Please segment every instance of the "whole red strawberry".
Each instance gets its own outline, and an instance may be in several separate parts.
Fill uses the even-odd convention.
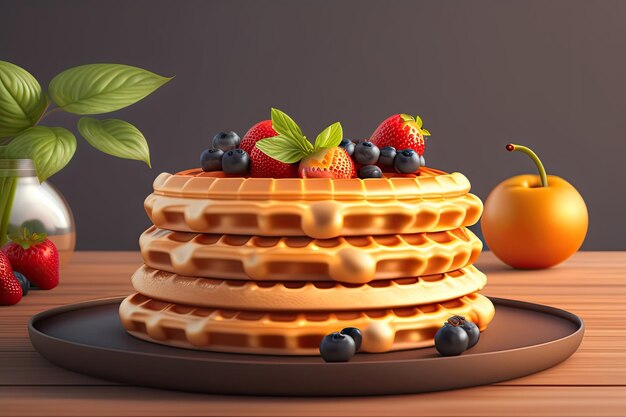
[[[14,275],[12,267],[9,260],[5,254],[0,252],[0,305],[13,305],[18,303],[22,297],[22,289],[20,284]]]
[[[297,164],[287,164],[274,159],[264,153],[258,148],[254,146],[250,155],[250,176],[260,178],[296,178],[298,174],[298,168]]]
[[[29,233],[28,229],[22,229],[20,235],[11,237],[12,241],[3,247],[2,250],[8,258],[14,270],[21,273],[26,276],[28,280],[39,288],[44,290],[51,289],[57,286],[59,282],[59,257],[57,249],[53,242],[48,239],[45,234]]]
[[[388,118],[380,124],[369,140],[380,148],[391,146],[397,150],[412,149],[419,155],[422,156],[424,152],[424,148],[425,144],[424,137],[430,135],[429,131],[422,127],[422,121],[419,116],[413,117],[406,114],[397,114]]]
[[[257,141],[267,138],[273,137],[279,135],[272,126],[272,120],[266,120],[258,123],[251,127],[241,140],[240,147],[250,155]]]

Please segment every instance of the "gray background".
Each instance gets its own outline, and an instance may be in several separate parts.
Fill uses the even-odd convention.
[[[97,152],[82,140],[71,164],[51,180],[60,187],[75,212],[79,249],[137,249],[137,236],[150,224],[141,206],[157,173],[196,166],[199,153],[216,131],[233,129],[243,135],[250,125],[268,117],[271,105],[290,113],[311,137],[336,119],[341,121],[349,138],[368,137],[381,120],[394,113],[421,114],[432,135],[425,155],[430,166],[464,172],[473,183],[473,191],[483,199],[499,181],[516,174],[536,171],[525,156],[505,152],[504,145],[510,141],[531,145],[541,156],[549,172],[567,179],[583,194],[590,212],[590,227],[583,249],[604,250],[626,249],[624,242],[626,203],[623,168],[626,125],[626,2],[620,1],[447,1],[134,1],[0,1],[0,58],[25,67],[45,85],[57,73],[71,66],[95,62],[117,62],[139,66],[177,78],[144,101],[113,114],[137,125],[150,141],[153,170],[136,161],[119,160]],[[57,113],[43,123],[75,129],[76,117]]]

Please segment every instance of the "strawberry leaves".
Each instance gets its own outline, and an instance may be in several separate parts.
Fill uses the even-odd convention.
[[[24,250],[28,250],[31,246],[35,246],[44,242],[47,238],[47,233],[31,233],[27,228],[23,227],[17,234],[8,236],[12,242],[18,245],[24,249]]]
[[[419,115],[418,115],[414,118],[413,116],[406,114],[399,114],[400,118],[406,123],[407,122],[414,122],[416,126],[422,134],[424,136],[431,136],[430,132],[426,129],[422,127],[423,125],[423,121]]]
[[[279,135],[274,137],[260,140],[254,145],[264,153],[272,158],[284,163],[295,163],[317,151],[324,148],[330,148],[338,146],[343,138],[343,133],[341,125],[338,121],[325,129],[317,136],[314,146],[309,142],[303,134],[299,126],[286,114],[278,109],[272,108],[271,113],[272,126]]]

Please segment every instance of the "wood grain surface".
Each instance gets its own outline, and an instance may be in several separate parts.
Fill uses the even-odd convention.
[[[0,416],[40,416],[127,415],[131,416],[202,415],[253,415],[258,416],[313,415],[437,415],[478,416],[511,415],[520,416],[539,415],[626,416],[626,274],[626,252],[581,252],[559,267],[542,271],[514,271],[502,264],[488,252],[482,254],[477,266],[487,273],[489,280],[483,294],[550,305],[568,310],[582,317],[586,324],[585,337],[579,350],[568,361],[541,373],[493,385],[447,392],[401,396],[332,398],[276,398],[220,396],[182,393],[122,385],[70,372],[50,364],[34,351],[27,336],[27,322],[33,314],[56,306],[99,298],[125,295],[131,292],[130,276],[142,261],[136,252],[84,252],[75,254],[70,265],[62,270],[61,285],[52,291],[33,291],[16,306],[0,307]]]

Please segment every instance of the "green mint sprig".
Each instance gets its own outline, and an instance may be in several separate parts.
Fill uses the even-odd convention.
[[[338,146],[341,142],[343,138],[343,132],[341,124],[338,122],[332,124],[322,131],[316,138],[314,144],[310,143],[303,134],[301,129],[288,115],[278,109],[272,108],[271,113],[272,126],[279,136],[263,139],[257,142],[256,145],[261,151],[272,158],[284,163],[293,163],[297,162],[319,150]]]
[[[47,93],[43,91],[38,81],[23,68],[8,62],[0,61],[0,158],[18,159],[23,158],[33,159],[38,178],[42,182],[66,166],[73,156],[77,145],[73,132],[60,127],[38,126],[41,119],[54,112],[61,111],[79,115],[92,115],[108,113],[127,107],[144,98],[172,79],[160,76],[144,69],[120,64],[89,64],[68,69],[55,76],[49,85]],[[104,153],[118,157],[142,161],[150,166],[149,148],[145,137],[134,125],[119,119],[99,119],[83,117],[78,122],[78,130],[90,145]],[[57,106],[49,109],[51,103]]]

